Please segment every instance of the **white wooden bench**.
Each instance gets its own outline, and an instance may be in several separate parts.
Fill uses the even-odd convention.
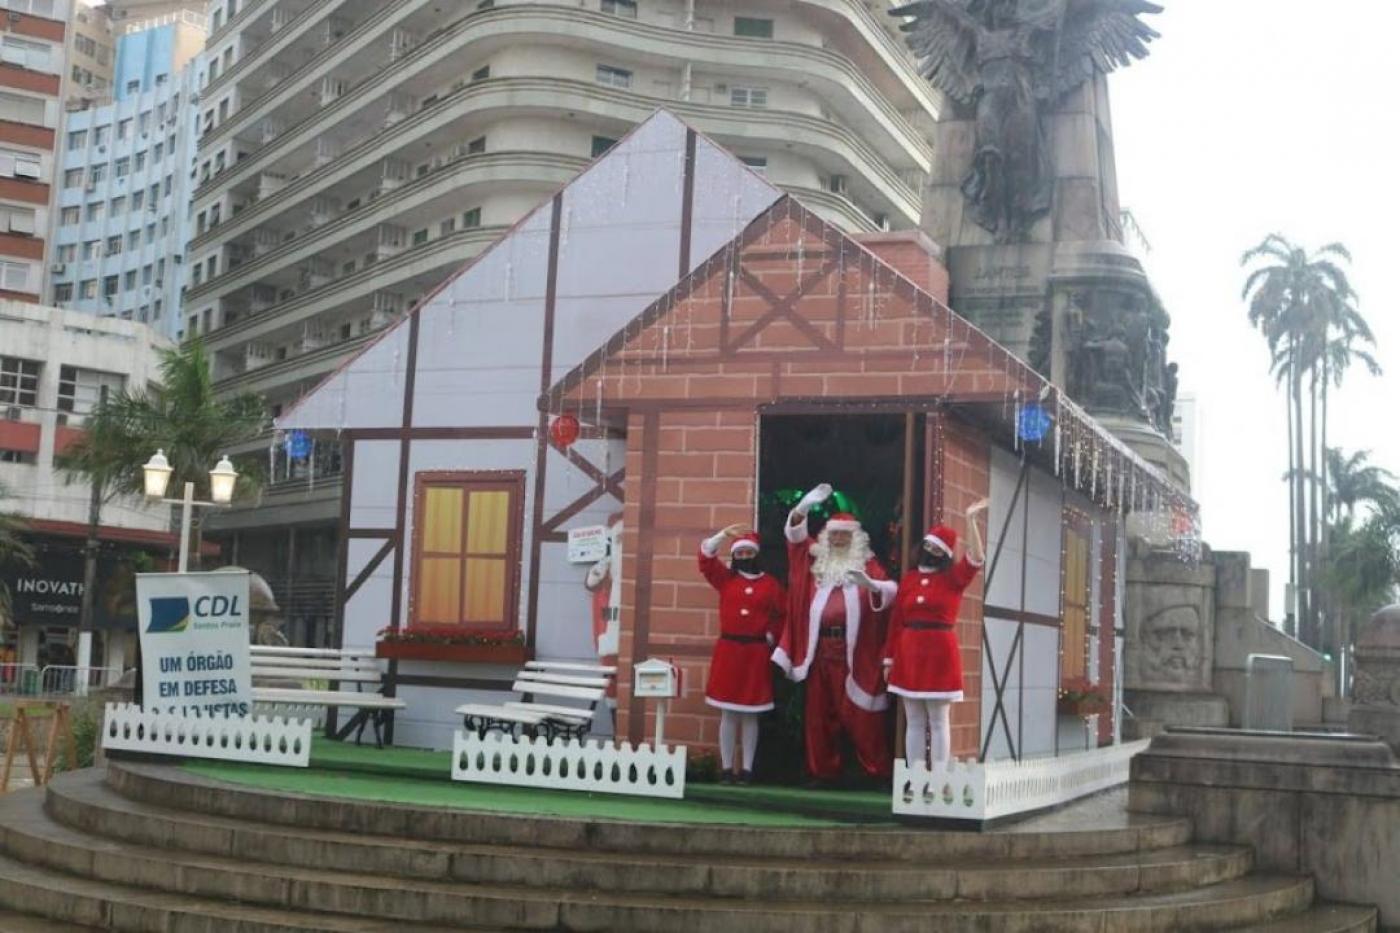
[[[463,716],[465,729],[482,736],[493,730],[513,735],[517,728],[531,735],[542,734],[551,739],[561,735],[582,740],[587,736],[597,705],[603,698],[616,671],[616,667],[564,662],[530,661],[517,674],[511,689],[520,695],[522,699],[499,704],[465,704],[456,708],[456,713]],[[551,701],[573,700],[584,702],[587,706],[571,706],[556,702],[539,702],[539,697]]]
[[[404,700],[383,695],[383,671],[372,649],[322,649],[273,646],[250,646],[251,673],[255,684],[253,692],[255,702],[281,706],[319,707],[328,710],[342,707],[356,709],[355,715],[339,729],[328,729],[328,735],[338,740],[346,739],[353,730],[357,744],[361,741],[365,725],[372,725],[377,747],[382,747],[383,732],[395,711],[407,708]],[[328,688],[305,688],[302,681],[327,681]],[[341,683],[355,684],[355,691],[333,689]],[[379,685],[371,691],[364,689],[366,685]],[[295,682],[298,686],[286,686],[285,681]]]

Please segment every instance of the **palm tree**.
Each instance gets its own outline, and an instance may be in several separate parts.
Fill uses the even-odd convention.
[[[1241,266],[1252,266],[1241,295],[1248,304],[1248,319],[1267,339],[1276,375],[1288,384],[1289,422],[1289,462],[1292,553],[1290,576],[1299,599],[1298,612],[1302,637],[1315,646],[1319,640],[1319,617],[1312,579],[1317,565],[1321,524],[1321,452],[1325,445],[1325,412],[1322,439],[1318,437],[1318,415],[1333,372],[1329,368],[1333,330],[1369,337],[1369,331],[1353,306],[1354,290],[1338,261],[1350,262],[1350,254],[1340,243],[1331,243],[1312,253],[1273,233],[1242,256]],[[1308,451],[1304,452],[1304,383],[1309,404]]]
[[[1379,498],[1390,500],[1387,505],[1374,510],[1357,526],[1351,513],[1339,519],[1329,529],[1332,559],[1323,572],[1321,582],[1333,608],[1336,637],[1336,656],[1340,662],[1350,648],[1356,626],[1377,609],[1393,602],[1400,582],[1400,509],[1396,509],[1397,491],[1391,488]],[[1338,663],[1340,695],[1346,695],[1344,664]]]
[[[161,351],[159,386],[123,390],[97,406],[84,422],[85,433],[57,459],[70,480],[84,480],[100,484],[104,501],[116,495],[142,493],[144,486],[143,465],[157,449],[163,449],[171,466],[173,483],[194,482],[198,488],[208,483],[208,469],[225,453],[262,435],[269,423],[263,399],[248,393],[222,400],[215,397],[209,362],[201,341],[193,340],[176,349]],[[240,472],[239,485],[245,494],[256,490],[260,473],[258,457],[234,458]],[[192,518],[191,562],[194,569],[199,567],[202,526],[197,515]]]
[[[0,566],[32,566],[34,561],[34,552],[32,546],[24,539],[23,534],[26,524],[20,516],[8,513],[0,512]],[[0,578],[0,620],[9,620],[11,605],[9,589],[3,578]],[[0,484],[0,503],[10,497],[10,492]]]
[[[1390,471],[1368,463],[1371,454],[1369,450],[1356,451],[1347,456],[1340,448],[1328,448],[1327,463],[1330,488],[1329,496],[1334,514],[1329,514],[1329,520],[1335,522],[1351,522],[1355,517],[1356,506],[1364,504],[1372,505],[1378,512],[1400,514],[1400,495],[1394,485],[1396,478]]]

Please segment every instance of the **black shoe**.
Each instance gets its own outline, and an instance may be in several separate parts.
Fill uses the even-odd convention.
[[[753,781],[753,774],[751,770],[742,770],[738,777],[738,783],[742,785],[752,785]]]
[[[720,773],[719,782],[723,785],[732,785],[735,779],[734,775],[731,771],[725,770]]]

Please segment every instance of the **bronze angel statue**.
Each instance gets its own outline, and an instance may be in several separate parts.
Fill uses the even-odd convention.
[[[975,116],[977,141],[973,166],[962,187],[977,222],[1003,243],[1023,238],[1033,221],[1050,208],[1053,175],[1041,112],[1100,71],[1106,73],[1148,55],[1147,43],[1159,35],[1137,17],[1161,12],[1161,7],[1146,0],[918,0],[890,11],[905,20],[901,27],[925,77],[959,108]]]

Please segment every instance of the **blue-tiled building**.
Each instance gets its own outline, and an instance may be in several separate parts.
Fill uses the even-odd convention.
[[[189,198],[195,143],[196,60],[205,40],[203,17],[188,11],[156,20],[130,24],[118,39],[111,100],[92,108],[67,112],[57,145],[58,171],[53,243],[44,296],[61,307],[144,322],[173,339],[181,337],[180,289],[183,283],[183,255],[189,236]]]

